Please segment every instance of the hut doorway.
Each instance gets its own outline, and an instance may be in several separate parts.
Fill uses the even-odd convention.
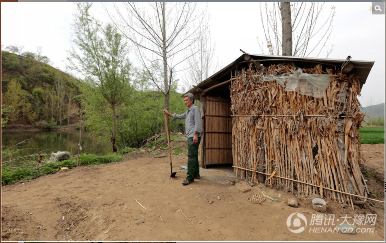
[[[231,109],[230,111],[231,104],[231,100],[227,99],[210,97],[205,97],[205,107],[203,119],[204,121],[204,131],[203,152],[204,162],[203,164],[205,169],[209,165],[222,165],[226,164],[233,165],[232,152],[232,126]]]

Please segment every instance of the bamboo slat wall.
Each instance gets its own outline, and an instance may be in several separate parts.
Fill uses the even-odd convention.
[[[230,100],[208,97],[206,99],[205,130],[205,165],[222,164],[232,164],[232,141],[231,134],[232,130],[230,108]]]
[[[293,91],[285,91],[283,87],[275,81],[265,82],[259,82],[260,77],[270,75],[278,76],[284,73],[294,73],[293,64],[286,63],[267,67],[250,65],[249,69],[239,72],[232,82],[231,87],[231,94],[233,122],[232,132],[234,165],[237,176],[251,180],[255,180],[257,171],[299,181],[305,183],[300,183],[280,178],[266,176],[266,183],[289,188],[292,193],[296,192],[301,195],[321,194],[321,196],[352,204],[351,196],[324,189],[328,188],[357,195],[366,196],[365,184],[359,164],[362,158],[358,130],[364,116],[360,111],[360,104],[356,97],[360,92],[360,84],[357,78],[352,75],[349,79],[343,74],[319,65],[314,68],[304,68],[302,72],[312,74],[333,74],[332,79],[322,98],[315,98],[311,96],[301,95]]]

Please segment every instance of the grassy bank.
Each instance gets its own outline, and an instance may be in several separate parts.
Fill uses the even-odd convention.
[[[21,168],[13,169],[3,166],[2,167],[2,185],[13,184],[21,180],[28,180],[36,178],[43,175],[49,174],[53,174],[61,170],[61,168],[66,167],[69,169],[76,167],[77,163],[77,158],[71,158],[73,159],[61,161],[57,163],[50,162],[45,164],[40,167],[34,168]],[[82,154],[79,158],[79,165],[95,165],[108,163],[115,162],[119,162],[123,160],[123,158],[115,155],[111,155],[99,156],[92,154]]]
[[[384,127],[362,127],[359,129],[359,133],[361,137],[360,141],[361,143],[362,144],[384,144]]]

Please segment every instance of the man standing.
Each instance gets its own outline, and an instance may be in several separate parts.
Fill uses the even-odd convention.
[[[198,149],[201,138],[201,116],[199,108],[194,104],[194,97],[192,93],[188,93],[184,95],[184,101],[185,105],[189,108],[186,112],[182,114],[178,114],[174,113],[174,115],[170,113],[165,109],[164,109],[163,113],[173,118],[173,120],[180,119],[185,119],[185,126],[186,134],[188,138],[188,170],[186,179],[182,183],[183,185],[187,185],[195,181],[193,180],[201,178],[199,172],[198,153]]]

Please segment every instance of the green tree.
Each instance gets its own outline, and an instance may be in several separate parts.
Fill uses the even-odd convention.
[[[31,93],[27,92],[29,91],[22,90],[21,103],[21,108],[22,118],[24,118],[24,122],[26,126],[27,122],[27,121],[32,124],[33,124],[36,119],[36,114],[33,110],[31,102],[32,98],[33,100]]]
[[[42,105],[44,97],[44,92],[43,88],[39,87],[37,87],[33,89],[32,93],[33,99],[34,97],[35,107],[35,111],[37,120],[39,120],[41,116]]]
[[[79,50],[78,52],[73,46],[68,53],[69,68],[84,75],[85,79],[89,82],[90,86],[100,93],[109,105],[112,112],[113,128],[110,138],[113,152],[117,151],[116,142],[116,107],[123,103],[129,94],[130,79],[129,75],[130,65],[128,58],[127,44],[122,37],[112,25],[108,25],[104,26],[97,20],[90,15],[90,9],[93,4],[87,3],[82,4],[77,4],[77,10],[74,21],[72,26],[75,33],[74,39],[72,40]]]
[[[14,79],[12,79],[9,83],[7,88],[8,88],[4,95],[3,100],[5,106],[7,110],[9,119],[12,123],[16,121],[19,117],[21,110],[22,102],[21,100],[23,96],[23,92],[20,84]]]
[[[2,114],[1,121],[1,125],[3,128],[8,121],[8,119],[6,115],[7,111],[5,108],[2,108],[1,111],[1,116]]]
[[[54,86],[56,91],[57,97],[57,102],[58,108],[57,106],[58,112],[58,121],[61,126],[62,122],[62,114],[65,92],[65,85],[64,74],[59,70],[58,69],[55,73],[55,84]]]
[[[25,57],[30,58],[36,60],[36,54],[32,52],[26,51],[28,52],[23,52],[21,55]]]
[[[10,70],[14,71],[19,69],[20,67],[20,61],[18,56],[17,55],[5,52],[2,52],[2,55],[3,65]]]

